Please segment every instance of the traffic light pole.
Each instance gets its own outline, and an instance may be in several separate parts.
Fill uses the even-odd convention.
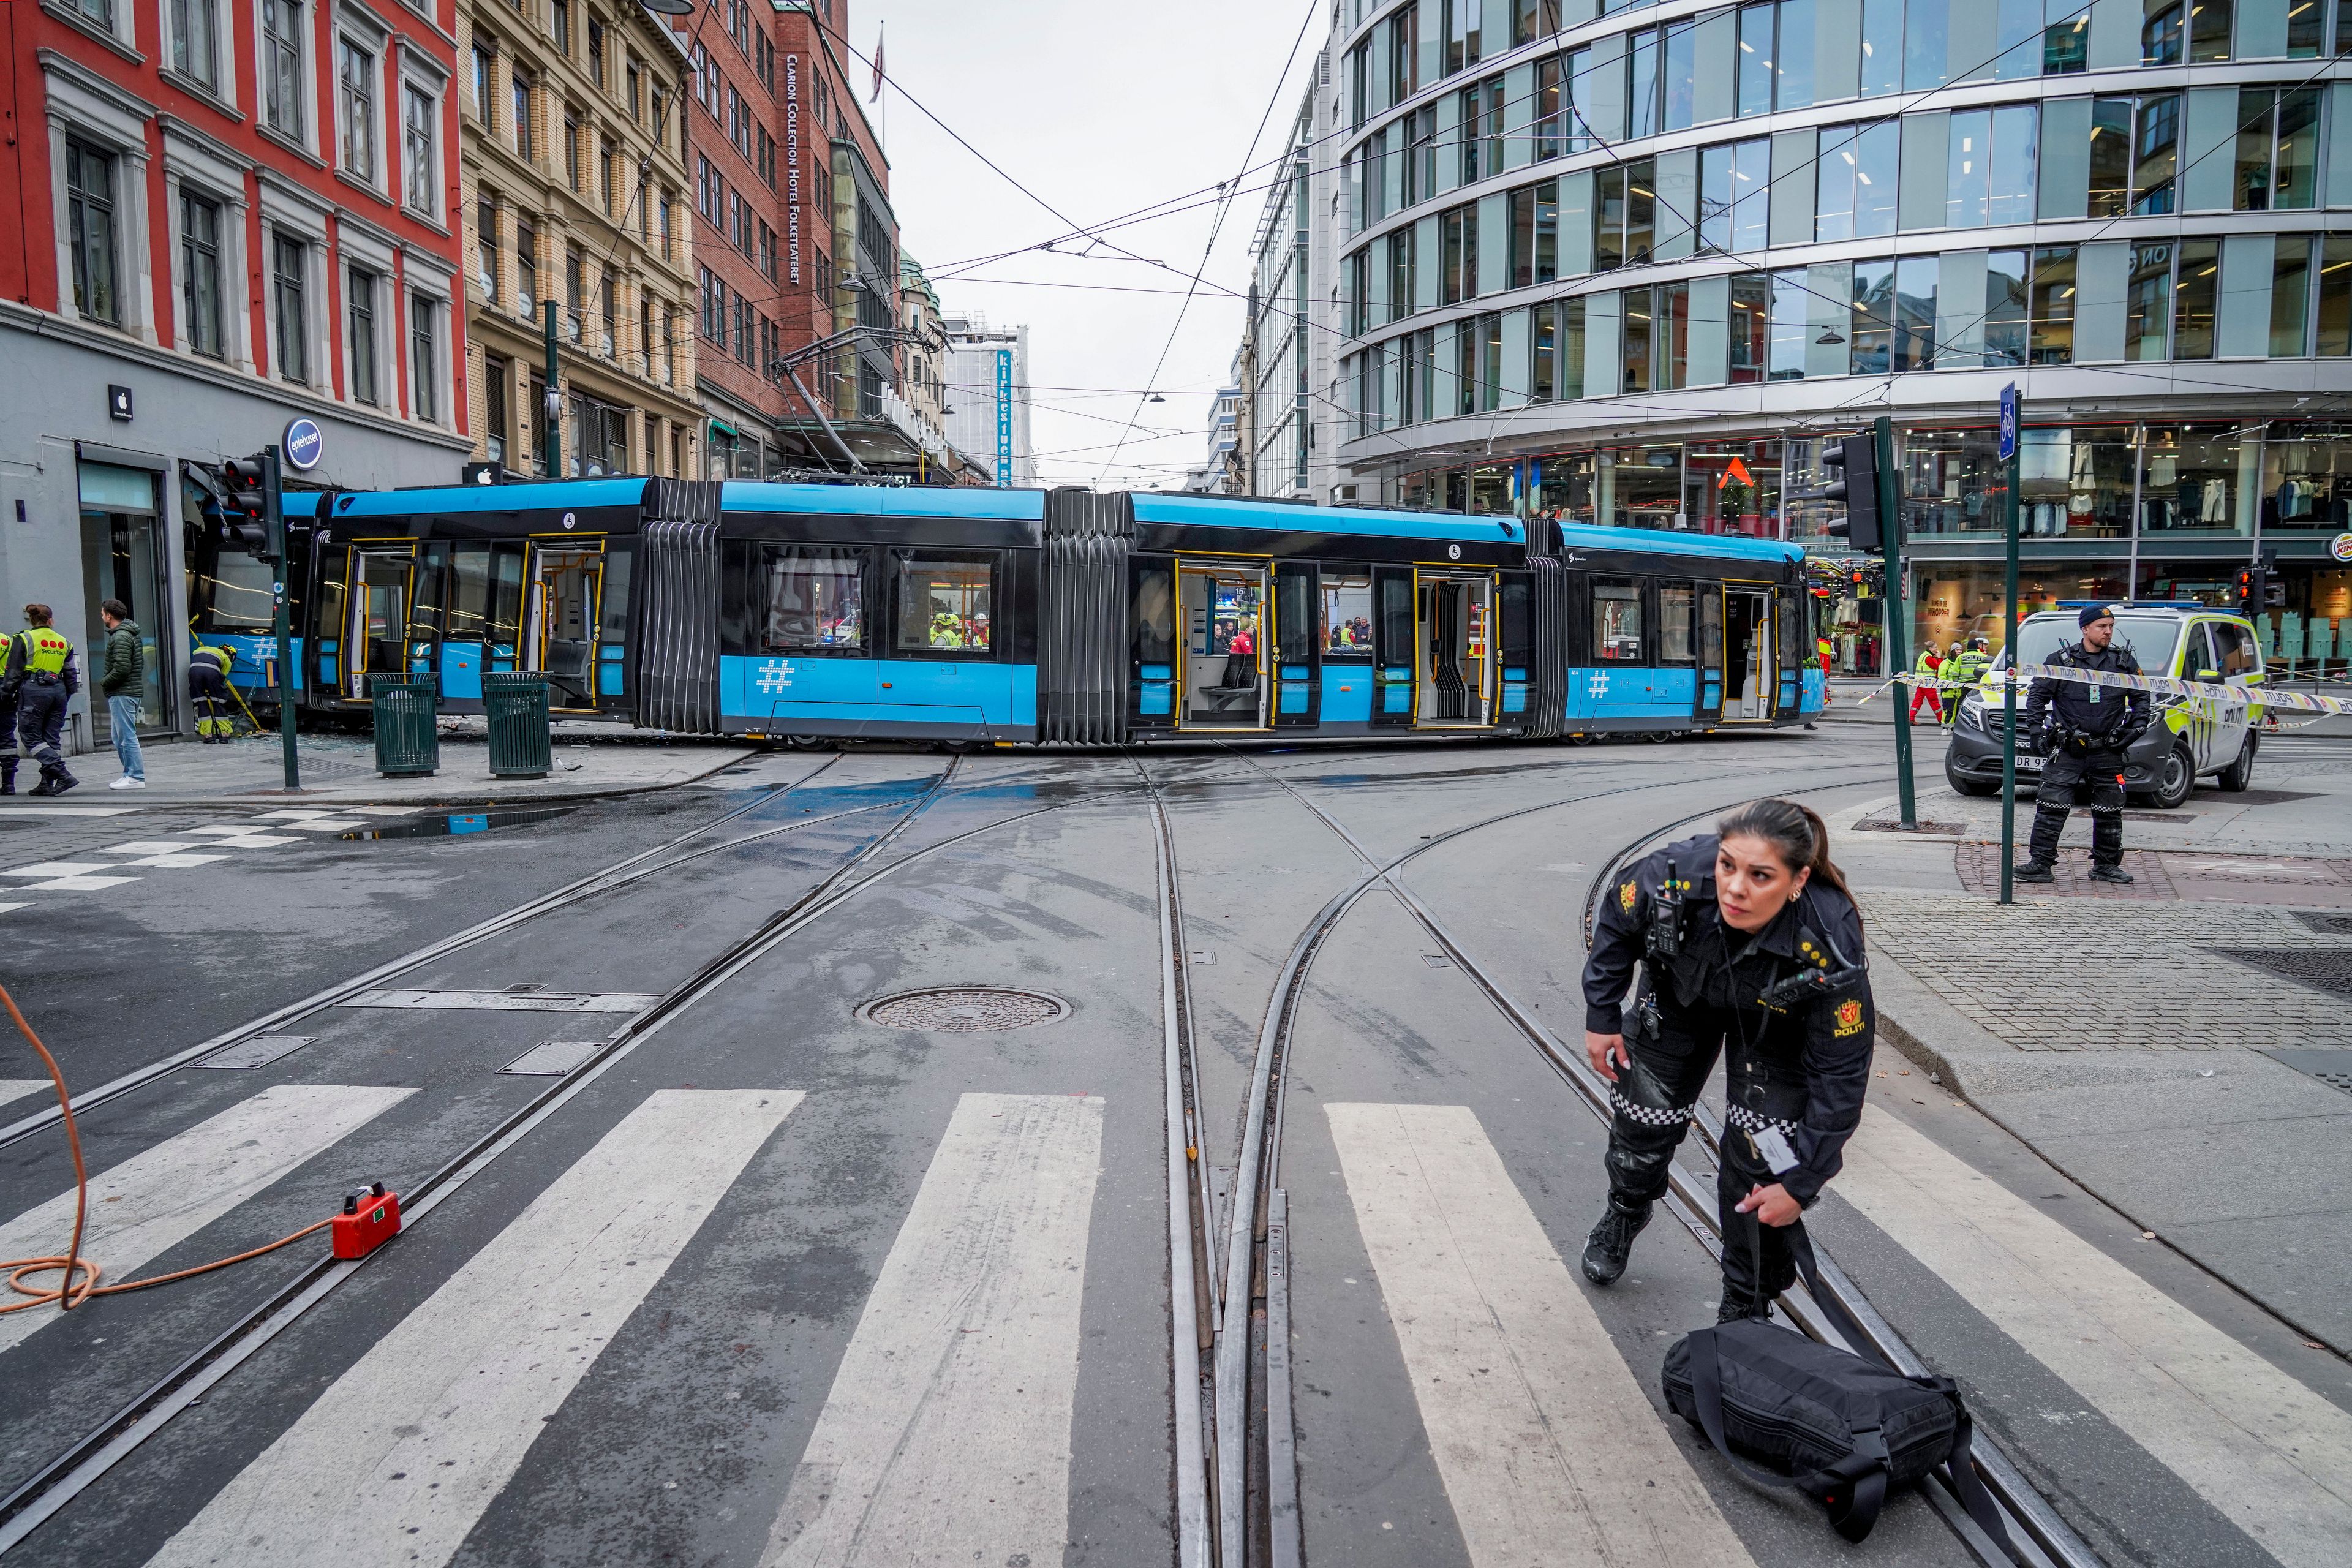
[[[1886,595],[1885,642],[1890,677],[1908,672],[1906,607],[1901,574],[1899,495],[1891,418],[1882,416],[1874,421],[1873,433],[1876,493]],[[1897,689],[1894,713],[1901,829],[1916,830],[1917,826],[1907,694]]]
[[[273,616],[278,671],[284,789],[289,793],[299,789],[297,726],[296,666],[292,649],[287,585],[291,565],[282,506],[282,471],[279,447],[270,444],[263,452],[264,521],[274,561]]]
[[[2021,518],[2021,458],[2015,449],[2005,462],[2002,520],[2005,540],[2004,592],[2004,647],[2010,660],[2003,685],[2003,752],[2001,801],[2001,858],[2000,903],[2013,903],[2013,866],[2015,858],[2016,731],[2018,677],[2019,567]]]

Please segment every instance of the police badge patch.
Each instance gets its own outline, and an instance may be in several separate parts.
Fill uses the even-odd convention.
[[[1864,1022],[1862,1003],[1857,998],[1849,998],[1842,1003],[1835,1011],[1834,1037],[1846,1037],[1861,1031]]]
[[[1619,900],[1622,910],[1630,915],[1635,908],[1637,897],[1636,883],[1630,879],[1621,885],[1619,891]]]

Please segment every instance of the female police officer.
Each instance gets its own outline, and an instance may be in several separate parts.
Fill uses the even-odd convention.
[[[1875,1026],[1859,913],[1828,851],[1827,829],[1813,811],[1769,798],[1733,811],[1717,830],[1670,846],[1643,859],[1604,899],[1584,977],[1588,1058],[1609,1084],[1614,1113],[1606,1163],[1612,1196],[1581,1258],[1586,1277],[1605,1287],[1623,1273],[1633,1240],[1667,1189],[1670,1163],[1717,1055],[1727,1048],[1727,1121],[1718,1178],[1725,1287],[1717,1321],[1769,1314],[1770,1301],[1794,1280],[1794,1262],[1780,1229],[1792,1224],[1842,1166],[1842,1148],[1859,1122]],[[1645,980],[1627,1026],[1620,1007],[1637,960],[1646,961]]]

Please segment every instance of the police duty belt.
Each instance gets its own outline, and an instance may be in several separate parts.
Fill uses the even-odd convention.
[[[2030,664],[2021,667],[2021,684],[2042,679],[2074,681],[2103,688],[2200,698],[2231,707],[2287,708],[2322,715],[2352,714],[2352,700],[2252,686],[2240,686],[2062,666]],[[1893,677],[1869,696],[1874,698],[1897,684],[1938,685],[1936,676],[1906,673]],[[1985,679],[1997,688],[2009,675],[2007,671],[1990,673]]]

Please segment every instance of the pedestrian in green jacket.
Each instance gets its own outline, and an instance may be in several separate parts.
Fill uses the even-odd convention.
[[[108,599],[100,606],[101,620],[108,632],[99,679],[100,689],[107,702],[112,740],[123,769],[122,776],[109,787],[119,789],[145,788],[142,755],[137,735],[146,669],[142,640],[137,624],[130,618],[128,606],[119,600]]]

